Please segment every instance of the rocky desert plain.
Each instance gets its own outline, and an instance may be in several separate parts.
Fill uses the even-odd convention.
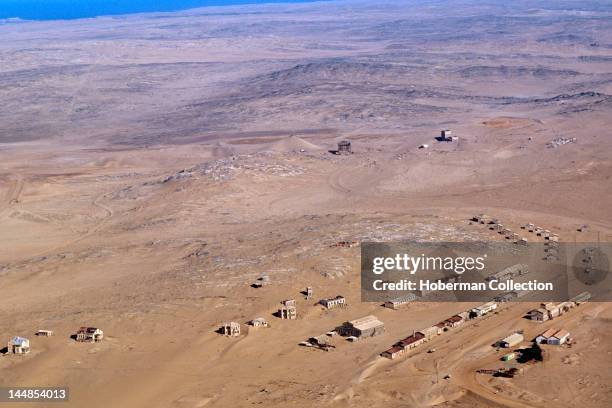
[[[442,335],[396,361],[379,356],[396,341],[477,303],[415,303],[395,311],[360,299],[360,248],[334,246],[339,241],[429,241],[504,240],[500,235],[468,220],[475,214],[486,213],[515,228],[529,222],[547,227],[563,241],[612,239],[612,4],[605,1],[426,1],[346,1],[200,8],[181,12],[140,14],[65,21],[2,21],[0,31],[0,347],[14,335],[30,338],[32,350],[28,355],[0,355],[0,386],[68,386],[71,400],[65,403],[0,403],[1,407],[315,407],[612,407],[612,304],[591,301],[552,321],[537,323],[523,318],[533,304],[517,302],[502,304],[496,313]],[[573,345],[548,349],[545,362],[524,365],[524,374],[511,379],[477,374],[476,369],[500,367],[499,354],[490,344],[519,329],[530,339],[549,328],[562,326],[572,333]],[[385,323],[385,334],[353,343],[337,338],[333,352],[298,346],[300,342],[370,313]],[[104,329],[103,342],[79,344],[70,338],[81,325]],[[298,320],[281,320],[273,315],[282,299],[297,299]],[[239,337],[224,337],[215,331],[226,321],[240,322],[243,330]],[[349,307],[325,310],[316,300],[342,294]],[[344,138],[352,143],[353,155],[331,153]],[[246,322],[259,316],[269,321],[269,328],[248,328]],[[459,141],[441,142],[435,138],[447,127]],[[271,283],[259,289],[250,285],[265,274]],[[33,336],[38,329],[54,330],[54,337]],[[307,301],[300,292],[313,286],[314,298]]]

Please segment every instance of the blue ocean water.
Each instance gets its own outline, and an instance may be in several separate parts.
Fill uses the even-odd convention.
[[[168,11],[182,10],[196,7],[269,3],[288,3],[307,2],[313,0],[0,0],[0,19],[17,18],[28,20],[44,20],[67,19],[87,18],[105,15],[112,15],[145,12]]]

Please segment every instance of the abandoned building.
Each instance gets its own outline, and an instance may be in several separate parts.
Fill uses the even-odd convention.
[[[539,308],[537,309],[532,310],[529,312],[529,316],[531,320],[543,322],[548,320],[549,319],[549,315],[547,310],[543,308]]]
[[[567,312],[577,304],[573,301],[566,301],[555,305],[553,302],[542,303],[538,309],[530,311],[530,316],[533,314],[537,315],[537,319],[532,317],[533,320],[539,320],[540,318],[539,314],[546,312],[547,318],[543,316],[543,321],[557,317]]]
[[[552,328],[539,335],[535,338],[535,342],[538,344],[545,344],[547,343],[549,338],[553,336],[557,331],[558,333],[558,329],[554,328]]]
[[[520,333],[513,333],[513,334],[503,339],[499,342],[500,347],[504,348],[508,348],[513,347],[521,343],[524,339],[523,335]]]
[[[286,307],[296,307],[296,300],[294,299],[289,299],[281,301],[281,304]]]
[[[406,295],[398,298],[387,301],[384,303],[384,307],[390,308],[395,310],[396,309],[400,308],[402,306],[414,301],[418,299],[417,295],[413,293],[410,293]]]
[[[8,343],[7,349],[8,353],[17,354],[28,354],[30,351],[30,343],[28,339],[23,337],[15,336]]]
[[[571,301],[575,303],[577,305],[579,305],[583,303],[588,301],[591,297],[591,295],[590,293],[585,291],[572,298]]]
[[[475,216],[471,218],[471,220],[478,223],[485,224],[489,218],[490,217],[485,214],[479,214]]]
[[[240,324],[236,322],[232,322],[226,323],[228,322],[222,324],[221,330],[221,334],[231,337],[235,337],[240,335],[241,329]]]
[[[295,307],[290,307],[292,306],[286,307],[284,306],[279,309],[278,313],[280,318],[284,320],[293,320],[297,319],[297,311]]]
[[[552,319],[561,315],[561,310],[558,306],[551,303],[547,303],[549,304],[543,304],[544,308],[548,311],[549,319]]]
[[[443,329],[439,327],[434,325],[434,326],[429,327],[416,332],[422,334],[426,340],[428,340],[442,333]]]
[[[329,336],[328,336],[324,334],[324,335],[315,336],[308,339],[306,343],[313,347],[326,351],[330,351],[336,348],[335,346],[329,343]]]
[[[514,300],[524,296],[528,294],[530,292],[526,291],[509,291],[496,296],[495,296],[494,300],[501,303],[513,301]]]
[[[470,313],[470,317],[479,317],[483,316],[497,308],[497,303],[495,302],[488,302],[471,310]]]
[[[384,323],[379,320],[373,314],[365,317],[346,322],[336,330],[341,336],[361,338],[377,336],[384,333],[385,328]]]
[[[268,275],[263,275],[258,278],[257,279],[251,286],[255,288],[260,288],[270,284],[270,279]]]
[[[450,328],[454,328],[459,326],[464,323],[464,318],[458,315],[455,315],[451,317],[439,323],[439,324],[435,326],[441,329],[445,327]]]
[[[268,321],[261,317],[259,317],[250,321],[249,324],[253,327],[269,327]]]
[[[297,319],[297,315],[296,302],[294,299],[292,299],[281,301],[281,307],[277,313],[280,318],[284,320],[293,320]]]
[[[334,247],[351,248],[359,245],[359,242],[357,241],[339,241],[330,245],[330,247]]]
[[[39,330],[34,334],[37,336],[44,337],[48,337],[53,336],[54,332],[51,330]]]
[[[347,140],[342,140],[338,143],[337,154],[343,155],[341,154],[351,154],[352,152],[351,142]]]
[[[546,344],[555,345],[561,345],[565,343],[566,343],[569,338],[570,334],[569,332],[563,329],[556,331],[552,336],[548,337]]]
[[[404,350],[408,350],[414,348],[418,346],[426,341],[425,337],[422,333],[418,332],[416,332],[402,340],[397,343],[396,346],[401,346]]]
[[[495,280],[500,281],[505,281],[511,278],[524,275],[529,273],[528,265],[523,264],[516,264],[506,268],[485,278],[486,281],[491,281]]]
[[[392,360],[400,356],[405,352],[404,348],[403,348],[399,346],[394,346],[380,354],[382,355],[381,356]]]
[[[448,129],[445,129],[441,130],[440,135],[438,138],[439,141],[448,142],[455,142],[459,140],[460,139],[456,136],[452,136],[452,131]]]
[[[325,299],[320,300],[319,303],[325,307],[325,308],[330,309],[338,307],[344,307],[347,305],[345,297],[339,295],[333,298]]]
[[[102,341],[104,335],[102,330],[94,327],[80,327],[76,334],[75,340],[79,342],[98,342]]]

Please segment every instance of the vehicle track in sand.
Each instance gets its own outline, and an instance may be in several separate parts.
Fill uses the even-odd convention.
[[[25,179],[21,176],[14,176],[15,180],[9,188],[5,197],[0,203],[0,218],[2,218],[8,214],[11,207],[18,203],[22,195],[25,183]]]
[[[102,203],[101,200],[105,198],[108,193],[102,193],[95,198],[92,202],[92,206],[103,210],[105,214],[104,218],[103,218],[84,233],[72,239],[67,240],[56,246],[47,249],[32,256],[35,257],[47,256],[81,241],[92,236],[102,229],[114,215],[112,208]]]
[[[327,185],[333,190],[345,196],[349,195],[357,198],[361,197],[366,198],[374,198],[378,196],[378,186],[382,180],[389,178],[394,174],[394,169],[383,166],[375,166],[371,167],[354,169],[348,168],[340,168],[330,173],[326,180]]]

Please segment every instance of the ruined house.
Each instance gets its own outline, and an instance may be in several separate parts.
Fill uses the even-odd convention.
[[[269,327],[268,321],[261,317],[259,317],[250,321],[249,324],[253,327]]]
[[[396,309],[400,308],[402,306],[414,301],[418,299],[417,295],[413,293],[412,293],[407,294],[407,295],[387,301],[384,303],[384,307],[390,308],[395,310]]]
[[[221,330],[221,334],[231,337],[235,337],[240,335],[241,327],[240,329],[240,324],[236,322],[231,322],[227,323],[228,322],[222,324]]]
[[[347,140],[343,140],[338,143],[337,154],[351,154],[352,152],[351,142]]]
[[[293,298],[288,300],[281,301],[281,307],[278,311],[278,315],[281,319],[286,320],[293,320],[297,319],[297,315],[296,302]]]
[[[9,353],[16,354],[28,354],[30,351],[30,343],[28,339],[23,337],[15,336],[8,343],[7,349]]]
[[[344,296],[339,295],[337,296],[332,298],[319,300],[321,301],[318,302],[325,307],[325,308],[330,309],[338,307],[342,307],[346,306],[346,300]]]
[[[75,341],[82,342],[99,342],[103,340],[104,335],[102,330],[94,327],[80,327],[76,334]]]

